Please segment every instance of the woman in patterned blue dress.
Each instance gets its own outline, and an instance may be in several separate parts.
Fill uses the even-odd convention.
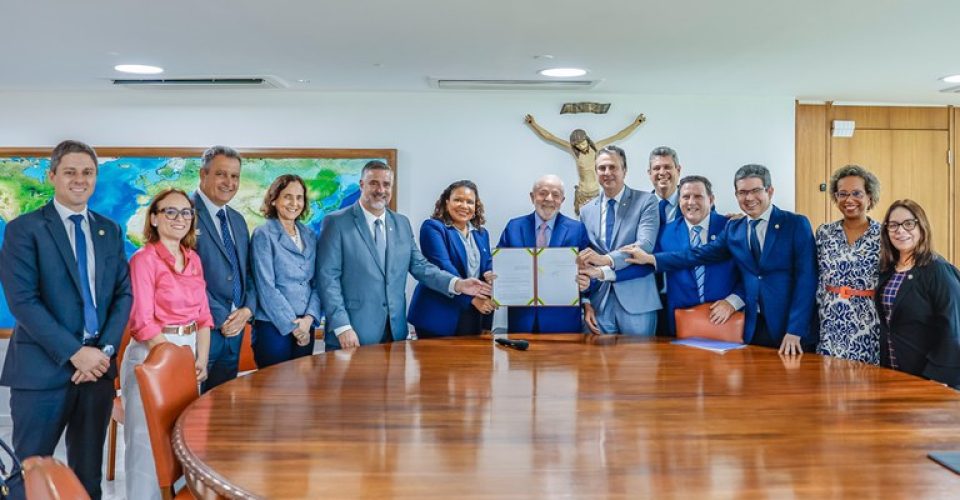
[[[820,226],[816,233],[819,276],[817,294],[820,336],[817,353],[878,365],[880,358],[879,344],[880,340],[879,319],[873,298],[879,275],[879,263],[881,224],[867,216],[867,212],[875,206],[879,199],[880,184],[877,178],[864,168],[856,165],[848,165],[837,170],[831,178],[830,193],[843,219]]]

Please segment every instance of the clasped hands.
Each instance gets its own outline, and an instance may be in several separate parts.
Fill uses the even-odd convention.
[[[457,284],[459,293],[465,293],[472,296],[471,305],[481,313],[486,315],[494,312],[498,307],[496,303],[492,298],[492,286],[497,276],[493,271],[488,271],[483,274],[483,281],[473,278],[466,280],[458,280]],[[476,293],[472,293],[468,290],[459,289],[460,284],[468,281],[478,283],[481,288],[477,289]],[[471,283],[472,287],[478,285]]]

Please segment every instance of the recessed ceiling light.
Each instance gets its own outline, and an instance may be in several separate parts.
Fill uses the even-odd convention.
[[[576,77],[585,75],[588,71],[578,68],[552,68],[540,70],[538,73],[544,76],[555,77]]]
[[[129,64],[114,65],[114,69],[119,72],[138,74],[158,74],[164,71],[161,67],[147,65]]]
[[[949,83],[960,83],[960,74],[956,75],[947,76],[940,79],[943,81]]]

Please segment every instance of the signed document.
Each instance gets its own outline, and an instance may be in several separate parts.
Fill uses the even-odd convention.
[[[576,279],[578,271],[576,261],[578,253],[577,248],[556,247],[554,248],[498,248],[493,253],[493,269],[497,276],[493,289],[493,299],[499,306],[570,306],[579,304],[579,290]]]

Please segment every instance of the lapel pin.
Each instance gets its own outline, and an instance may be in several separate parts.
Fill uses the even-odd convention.
[[[716,235],[711,235],[710,238],[712,240],[716,240]]]
[[[908,277],[909,280],[911,280],[915,277],[911,274],[909,274]]]
[[[196,236],[200,236],[201,234],[201,232],[199,228],[197,230],[196,228],[195,234]]]
[[[780,225],[779,227],[779,224],[775,224],[774,227],[774,229],[779,229]]]
[[[101,228],[98,232],[99,237],[100,236],[104,236],[105,235],[105,231],[102,229]]]

